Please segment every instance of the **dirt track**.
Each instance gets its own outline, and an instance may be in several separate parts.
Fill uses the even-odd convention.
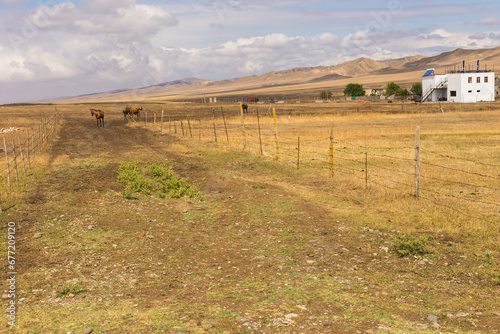
[[[267,175],[266,165],[244,157],[223,161],[206,160],[197,148],[178,145],[174,137],[126,125],[118,113],[105,119],[105,129],[98,129],[92,117],[84,117],[82,113],[64,115],[57,134],[45,153],[48,157],[47,167],[33,183],[24,204],[9,209],[11,215],[18,218],[20,249],[19,269],[20,299],[20,325],[8,332],[30,333],[80,333],[89,326],[99,333],[240,333],[253,332],[276,333],[364,333],[432,330],[438,325],[443,328],[492,332],[499,330],[498,323],[488,310],[472,303],[469,310],[449,310],[453,313],[468,312],[468,318],[446,317],[438,298],[462,298],[466,288],[457,289],[445,276],[434,284],[427,280],[447,258],[433,259],[430,264],[419,259],[399,259],[385,249],[392,233],[335,219],[330,209],[305,200],[300,195],[299,187],[325,187],[318,184]],[[133,202],[120,196],[121,185],[117,180],[119,162],[130,160],[166,163],[189,182],[197,185],[206,196],[203,202],[188,200],[164,200],[144,196]],[[77,280],[87,290],[72,296],[56,296],[63,283]],[[481,277],[460,278],[461,284],[487,286]],[[438,322],[429,321],[428,316],[437,313]]]

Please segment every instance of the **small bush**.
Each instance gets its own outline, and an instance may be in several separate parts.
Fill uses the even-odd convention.
[[[77,282],[65,283],[57,290],[56,297],[62,297],[71,294],[75,295],[89,291],[82,286],[82,281],[75,281]]]
[[[395,250],[399,257],[406,257],[412,255],[422,255],[426,254],[431,253],[427,246],[427,242],[434,238],[430,236],[422,236],[417,238],[409,234],[405,235],[395,235],[393,238],[393,245]]]
[[[202,196],[201,192],[194,186],[187,183],[184,179],[177,177],[170,167],[163,164],[152,164],[143,171],[138,162],[126,162],[121,165],[119,169],[119,175],[118,180],[124,184],[124,188],[122,192],[124,197],[128,199],[136,199],[135,193],[147,195],[155,194],[161,198],[180,198],[184,197],[195,198],[201,200]]]

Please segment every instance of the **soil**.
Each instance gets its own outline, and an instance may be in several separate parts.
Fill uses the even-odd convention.
[[[469,276],[473,269],[457,270],[454,278],[442,269],[449,265],[476,266],[474,260],[448,250],[454,242],[442,237],[442,256],[429,260],[419,257],[400,259],[393,253],[389,242],[395,231],[380,231],[336,218],[332,209],[304,199],[300,190],[327,187],[312,180],[300,180],[285,176],[266,175],[265,164],[254,163],[256,159],[224,161],[206,159],[197,144],[128,124],[118,115],[106,119],[105,128],[96,128],[95,120],[77,113],[63,115],[54,137],[44,153],[46,164],[37,168],[39,177],[31,179],[22,203],[9,208],[1,220],[17,219],[19,326],[6,328],[9,332],[30,333],[81,333],[90,326],[97,333],[363,333],[443,331],[500,333],[500,310],[488,308],[470,301],[459,305],[468,309],[452,309],[450,300],[464,300],[471,289],[482,289],[481,296],[498,293],[498,288],[492,287],[486,277]],[[204,200],[182,199],[176,200],[140,195],[138,200],[127,200],[121,196],[122,185],[116,179],[122,161],[164,162],[190,183],[197,185],[204,195]],[[62,296],[58,294],[64,285],[77,282],[83,288]]]

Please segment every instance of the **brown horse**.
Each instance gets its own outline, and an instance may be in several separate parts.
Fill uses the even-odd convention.
[[[135,113],[137,116],[138,121],[140,117],[140,111],[144,110],[143,109],[142,107],[137,107],[131,108],[133,107],[126,107],[124,111],[123,111],[126,116],[127,114],[133,116]]]
[[[104,127],[104,112],[100,110],[92,109],[90,109],[91,113],[91,115],[96,117],[97,123],[97,127]]]
[[[248,105],[246,104],[241,104],[241,106],[243,113],[248,113]]]

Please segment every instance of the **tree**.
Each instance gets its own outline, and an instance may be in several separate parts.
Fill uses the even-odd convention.
[[[331,98],[332,96],[332,92],[330,91],[322,91],[319,96],[320,96],[321,99],[327,100]]]
[[[385,93],[386,96],[390,95],[397,94],[398,91],[401,90],[401,87],[393,82],[392,82],[388,84],[386,88]]]
[[[420,83],[414,83],[411,88],[410,91],[414,94],[418,95],[422,95],[422,84]]]
[[[343,92],[345,96],[363,96],[365,95],[365,91],[362,85],[354,83],[351,83],[347,85]]]
[[[410,95],[410,92],[406,89],[404,89],[400,88],[396,93],[397,96],[405,96]]]

